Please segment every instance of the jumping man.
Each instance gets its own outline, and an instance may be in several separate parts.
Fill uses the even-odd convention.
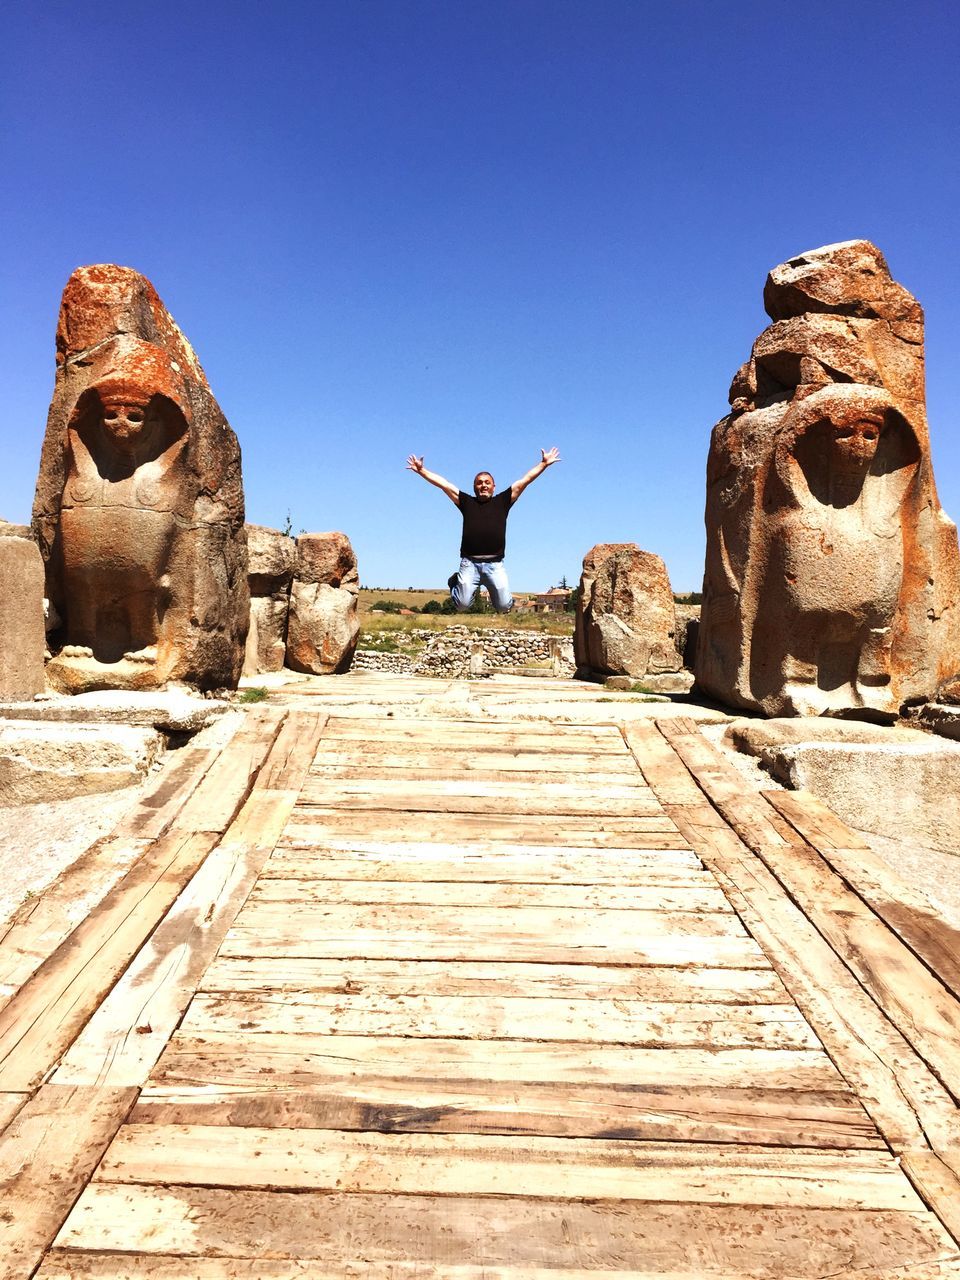
[[[506,522],[509,510],[526,487],[549,467],[560,460],[558,449],[541,450],[541,460],[509,488],[495,495],[495,482],[490,472],[480,471],[473,481],[474,496],[469,495],[441,476],[426,469],[423,458],[412,455],[408,458],[407,467],[444,492],[460,510],[463,518],[463,531],[460,550],[461,560],[459,570],[449,581],[453,601],[458,612],[466,611],[470,606],[480,585],[486,586],[493,606],[499,612],[509,612],[513,602],[504,565]]]

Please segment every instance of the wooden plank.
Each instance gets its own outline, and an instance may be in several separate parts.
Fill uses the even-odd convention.
[[[223,832],[234,818],[249,793],[254,780],[278,733],[286,712],[272,708],[257,708],[250,712],[244,725],[235,733],[228,746],[219,756],[171,823],[171,830]]]
[[[31,1095],[25,1092],[15,1093],[0,1093],[0,1134],[4,1131],[19,1111],[29,1099]]]
[[[511,816],[498,819],[495,815],[408,813],[385,810],[372,810],[359,813],[312,807],[294,810],[287,832],[294,838],[304,832],[313,840],[328,841],[350,837],[362,841],[395,839],[445,843],[479,840],[489,843],[569,845],[577,847],[671,849],[684,848],[684,841],[672,823],[664,817],[634,819],[573,816],[567,817],[560,823],[552,818]]]
[[[743,969],[599,966],[586,964],[498,963],[477,964],[445,962],[300,959],[283,955],[235,959],[219,955],[205,972],[199,988],[204,991],[297,993],[302,992],[376,996],[384,1000],[410,995],[437,994],[478,998],[525,997],[597,999],[634,999],[676,1001],[713,1001],[731,1004],[784,1004],[792,1001],[772,968]]]
[[[298,903],[294,911],[287,902],[248,902],[237,916],[237,929],[289,930],[312,935],[341,937],[353,930],[366,934],[385,934],[413,941],[419,934],[454,946],[460,940],[491,938],[524,945],[527,940],[555,939],[548,944],[572,948],[609,944],[623,949],[646,939],[666,937],[745,938],[744,929],[734,913],[603,908],[583,910],[576,907],[506,906],[465,905],[459,902],[437,905],[410,903],[395,911],[379,910],[377,906]]]
[[[324,742],[316,754],[311,773],[321,776],[328,770],[353,768],[366,771],[376,770],[388,778],[399,771],[419,770],[431,771],[431,776],[437,776],[436,768],[438,764],[452,776],[489,772],[526,774],[535,772],[551,779],[556,775],[573,777],[636,778],[642,785],[643,777],[634,760],[624,752],[544,752],[525,749],[503,750],[484,746],[482,735],[476,749],[426,748],[422,744],[397,742],[377,742],[357,743],[340,740],[335,747]]]
[[[743,776],[703,735],[694,721],[679,717],[673,720],[658,720],[655,726],[677,753],[709,800],[752,849],[751,840],[746,838],[748,833],[757,841],[769,846],[789,846],[797,843],[793,829],[761,796],[750,789]]]
[[[826,863],[837,873],[933,972],[955,996],[960,996],[960,932],[942,918],[925,894],[902,879],[816,797],[806,791],[790,792],[764,791],[763,796],[823,858]]]
[[[65,1057],[54,1078],[57,1083],[128,1085],[142,1084],[184,1012],[203,973],[252,888],[279,835],[296,799],[296,789],[273,790],[269,782],[294,782],[304,776],[326,718],[316,713],[290,712],[242,810],[103,1003],[97,1009]]]
[[[325,804],[323,797],[336,796],[338,804],[343,797],[371,798],[376,797],[410,799],[448,797],[478,799],[513,799],[525,802],[540,798],[555,801],[588,801],[607,809],[608,802],[620,800],[635,804],[647,803],[647,813],[657,813],[659,806],[655,794],[638,776],[629,782],[605,779],[602,785],[584,781],[583,775],[577,775],[575,782],[551,775],[548,781],[536,775],[532,778],[510,774],[506,780],[489,781],[471,776],[455,778],[439,765],[427,780],[415,780],[404,777],[384,777],[378,772],[370,771],[353,780],[342,775],[325,776],[311,772],[302,791],[310,803]]]
[[[404,841],[390,842],[312,837],[304,825],[292,833],[288,827],[263,874],[319,876],[400,880],[451,880],[469,879],[516,883],[635,884],[639,883],[686,884],[708,874],[679,833],[675,848],[652,850],[612,848],[608,850],[570,846],[492,844],[481,840],[465,845]],[[344,877],[337,868],[342,865],[348,870]]]
[[[171,831],[153,844],[120,882],[58,948],[0,1012],[0,1090],[30,1090],[56,1062],[217,841],[215,834]]]
[[[249,1258],[190,1258],[140,1254],[95,1254],[56,1249],[38,1274],[38,1280],[133,1280],[145,1275],[155,1280],[302,1280],[303,1275],[317,1276],[317,1271],[305,1272],[303,1261]],[[704,1271],[695,1263],[695,1270],[622,1268],[613,1261],[609,1270],[523,1266],[522,1272],[512,1265],[505,1267],[484,1263],[472,1265],[399,1261],[375,1262],[362,1258],[351,1261],[323,1265],[322,1280],[449,1280],[535,1280],[596,1280],[599,1274],[615,1275],[620,1280],[704,1280]],[[834,1280],[953,1280],[960,1275],[960,1258],[891,1268],[843,1270],[816,1273]],[[757,1280],[758,1273],[723,1268],[723,1280]],[[799,1272],[793,1270],[777,1272],[787,1280],[811,1280],[812,1273],[809,1269]]]
[[[193,1000],[181,1026],[186,1035],[202,1035],[209,1031],[238,1034],[244,1031],[447,1038],[469,1038],[628,1044],[649,1047],[717,1047],[818,1048],[818,1042],[794,1005],[731,1006],[727,1004],[694,1002],[672,1003],[617,999],[584,999],[523,997],[477,998],[446,995],[396,997],[385,1004],[382,998],[304,993],[296,995],[200,993]]]
[[[655,792],[661,803],[679,805],[700,805],[703,800],[703,794],[693,778],[678,760],[674,752],[655,726],[645,721],[630,721],[622,725],[623,738],[646,782]]]
[[[286,722],[275,739],[255,783],[255,789],[282,792],[299,789],[308,773],[330,719],[325,713],[312,711],[293,711],[288,714]]]
[[[3,1194],[0,1215],[0,1278],[30,1276],[65,1220],[76,1199],[135,1100],[135,1090],[66,1089],[45,1084],[18,1113],[0,1136],[0,1186]]]
[[[715,882],[681,886],[634,884],[622,887],[614,885],[520,884],[460,881],[417,882],[376,880],[320,879],[303,882],[297,878],[261,878],[249,898],[250,904],[295,904],[298,909],[302,906],[356,905],[518,907],[651,910],[669,912],[730,913],[729,903]]]
[[[415,743],[430,748],[483,752],[487,750],[552,752],[583,754],[610,753],[623,756],[624,745],[618,729],[613,726],[571,727],[552,725],[548,728],[532,722],[461,722],[450,720],[438,724],[423,720],[368,720],[331,717],[328,733],[331,742],[374,742],[387,745],[397,742]]]
[[[153,1086],[145,1090],[129,1119],[137,1124],[190,1124],[401,1132],[524,1134],[531,1136],[705,1142],[869,1149],[886,1145],[853,1095],[782,1089],[668,1086],[642,1088],[572,1084],[548,1085],[529,1084],[519,1091],[511,1084],[447,1083],[418,1079],[344,1081],[329,1087],[319,1084],[312,1089],[233,1092],[202,1084],[180,1090]]]
[[[151,786],[141,795],[133,808],[119,824],[114,833],[115,838],[157,839],[165,833],[174,818],[197,788],[224,748],[218,747],[205,747],[189,744],[165,755],[161,772]]]
[[[779,1089],[845,1091],[846,1086],[823,1050],[751,1049],[634,1048],[614,1045],[549,1042],[429,1039],[257,1032],[252,1029],[239,1035],[209,1032],[191,1037],[179,1032],[170,1040],[151,1077],[151,1086],[182,1088],[199,1082],[222,1089],[242,1091],[329,1087],[333,1082],[394,1079],[490,1083],[572,1083],[642,1087],[682,1081],[686,1087],[743,1085]]]
[[[443,1275],[481,1280],[497,1276],[496,1267],[510,1267],[509,1280],[538,1275],[536,1268],[547,1268],[550,1280],[566,1280],[563,1267],[586,1268],[592,1274],[611,1273],[703,1278],[705,1258],[714,1274],[812,1278],[838,1275],[855,1265],[889,1266],[954,1258],[957,1254],[929,1213],[767,1208],[760,1210],[736,1205],[662,1204],[628,1201],[585,1203],[502,1197],[403,1196],[314,1192],[268,1192],[189,1187],[174,1188],[98,1183],[88,1187],[58,1239],[57,1261],[69,1250],[144,1254],[152,1267],[158,1254],[188,1260],[187,1270],[168,1274],[193,1280],[221,1280],[223,1272],[200,1270],[212,1259],[246,1259],[262,1269],[239,1273],[260,1278],[298,1274],[267,1269],[284,1259],[315,1260],[329,1276],[329,1267],[346,1263],[368,1276],[367,1267],[398,1263],[389,1276],[407,1276],[406,1266],[423,1264],[425,1277]],[[478,1268],[475,1278],[459,1269],[470,1264]],[[155,1280],[165,1272],[145,1270]]]
[[[151,844],[151,840],[111,837],[95,842],[50,886],[20,905],[4,929],[0,941],[0,988],[3,1004],[27,981],[69,935],[79,922],[116,884]]]
[[[360,927],[357,917],[346,919],[342,908],[337,929],[305,930],[289,919],[275,928],[251,918],[233,927],[222,945],[221,954],[228,957],[261,956],[282,952],[292,957],[339,959],[489,961],[639,965],[658,965],[735,968],[765,967],[764,953],[747,935],[707,936],[680,933],[619,939],[610,937],[601,930],[572,939],[538,933],[550,913],[536,913],[529,934],[496,930],[482,937],[451,934],[448,926],[435,933],[424,933],[422,924],[404,932],[389,928],[389,922],[370,918],[368,930]],[[655,913],[638,913],[646,921]]]
[[[660,806],[647,789],[626,787],[566,788],[561,784],[512,784],[477,781],[361,781],[311,779],[303,789],[300,801],[301,807],[336,808],[342,811],[397,810],[416,813],[489,814],[497,818],[509,816],[538,816],[597,815],[645,820],[662,816]]]
[[[126,1125],[122,1127],[97,1168],[96,1182],[180,1184],[362,1193],[533,1196],[566,1199],[660,1200],[666,1185],[672,1202],[922,1212],[924,1207],[892,1156],[884,1152],[620,1142],[491,1135],[386,1134],[325,1130],[260,1129],[252,1127]]]
[[[316,786],[329,785],[338,780],[346,780],[356,784],[370,779],[396,783],[409,782],[420,784],[434,780],[441,776],[452,782],[487,784],[535,784],[541,778],[553,784],[582,788],[586,778],[594,777],[601,786],[606,782],[631,789],[633,794],[648,795],[650,791],[639,770],[619,757],[597,757],[609,760],[615,769],[593,770],[589,764],[578,770],[564,768],[565,761],[546,771],[533,762],[526,767],[488,768],[484,759],[469,768],[457,768],[440,753],[418,752],[410,756],[416,763],[389,768],[380,765],[376,760],[363,763],[341,763],[331,757],[330,762],[319,761],[311,771],[311,780]],[[538,762],[545,756],[531,757]]]

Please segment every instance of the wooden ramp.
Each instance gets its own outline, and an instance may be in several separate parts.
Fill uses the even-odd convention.
[[[0,951],[22,982],[0,1011],[0,1167],[6,1190],[0,1221],[0,1276],[53,1278],[438,1277],[454,1280],[583,1280],[587,1277],[960,1277],[957,1091],[960,1031],[956,993],[817,848],[843,844],[837,819],[797,802],[792,816],[745,790],[691,722],[617,726],[457,721],[401,713],[365,718],[298,709],[261,714],[194,792],[150,838],[148,888],[119,884],[74,934],[34,944],[32,965]]]

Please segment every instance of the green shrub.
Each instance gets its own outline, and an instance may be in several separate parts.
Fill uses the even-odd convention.
[[[262,702],[268,698],[269,694],[267,689],[263,687],[251,687],[244,690],[239,694],[238,701],[245,704],[256,703]]]

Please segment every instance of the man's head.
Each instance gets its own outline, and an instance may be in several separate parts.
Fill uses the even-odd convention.
[[[475,477],[473,484],[475,495],[480,502],[489,500],[494,495],[495,485],[494,478],[489,472],[481,471]]]

